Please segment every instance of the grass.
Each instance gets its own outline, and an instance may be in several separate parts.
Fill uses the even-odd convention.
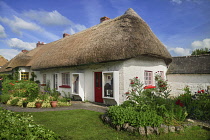
[[[67,140],[90,140],[88,139],[95,140],[132,140],[146,139],[165,140],[192,140],[190,139],[197,140],[209,140],[210,138],[210,132],[206,130],[202,129],[198,127],[195,127],[191,129],[186,129],[185,132],[179,133],[171,133],[158,136],[152,135],[148,137],[143,137],[139,135],[133,135],[127,132],[121,131],[119,132],[105,124],[100,120],[100,115],[103,114],[98,112],[92,111],[84,110],[79,110],[58,111],[46,112],[35,112],[31,113],[34,117],[34,121],[38,124],[44,125],[46,128],[50,129],[56,133],[61,136],[62,139]]]

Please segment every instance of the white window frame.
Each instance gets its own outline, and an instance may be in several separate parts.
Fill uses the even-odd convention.
[[[70,73],[68,72],[60,74],[63,76],[61,76],[62,80],[62,86],[70,86]]]
[[[145,86],[152,85],[153,85],[153,71],[145,70],[144,73],[144,82]]]

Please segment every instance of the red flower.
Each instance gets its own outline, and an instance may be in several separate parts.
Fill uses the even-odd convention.
[[[18,82],[20,81],[15,81]]]
[[[124,93],[127,94],[129,94],[129,92]]]
[[[201,91],[198,91],[198,93],[201,93]]]
[[[135,78],[138,79],[138,77]]]
[[[176,101],[176,105],[178,105],[182,102],[179,100],[178,100]]]
[[[180,105],[182,108],[184,105],[184,104],[180,102],[179,106]]]
[[[134,82],[129,83],[132,84],[134,84]]]
[[[202,90],[201,89],[201,93],[204,93],[206,91]]]

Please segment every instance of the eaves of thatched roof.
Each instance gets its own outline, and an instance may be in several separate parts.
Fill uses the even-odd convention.
[[[172,58],[172,62],[169,67],[167,74],[210,74],[210,55],[208,54],[204,55],[190,56],[174,57]]]

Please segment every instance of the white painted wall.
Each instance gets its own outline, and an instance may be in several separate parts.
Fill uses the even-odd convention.
[[[126,98],[125,93],[128,91],[130,83],[130,79],[132,79],[135,77],[136,77],[140,78],[140,82],[141,80],[143,84],[144,82],[144,71],[152,71],[153,73],[153,85],[155,85],[155,81],[154,76],[155,78],[155,72],[159,71],[163,71],[164,73],[164,75],[166,75],[167,67],[164,61],[165,60],[155,58],[147,57],[143,57],[142,55],[142,57],[130,59],[124,62],[123,69],[123,74],[122,72],[123,78],[123,80],[119,83],[121,84],[120,93],[120,101],[121,103],[126,100]]]
[[[138,57],[140,58],[135,58],[123,61],[112,62],[106,63],[102,63],[91,65],[85,66],[81,66],[69,68],[61,68],[55,69],[43,70],[39,72],[36,72],[37,76],[37,80],[40,80],[41,84],[43,80],[42,77],[43,74],[47,74],[47,81],[50,80],[51,82],[51,89],[53,86],[53,75],[54,73],[58,73],[58,81],[60,86],[62,82],[61,79],[61,73],[68,72],[72,75],[72,73],[83,73],[84,75],[84,84],[85,82],[84,91],[84,100],[92,101],[93,102],[95,101],[94,88],[94,72],[113,71],[118,71],[119,75],[119,100],[115,101],[111,99],[104,99],[104,102],[112,104],[115,104],[116,102],[121,103],[126,100],[125,99],[125,92],[127,92],[129,88],[130,80],[128,79],[131,79],[137,76],[138,77],[144,82],[144,70],[153,71],[153,76],[155,76],[155,72],[160,71],[164,71],[164,74],[167,70],[167,68],[165,62],[161,59],[152,58],[148,57]],[[58,91],[70,92],[71,90],[72,89],[66,88],[58,88]],[[70,85],[72,85],[72,81],[70,78]]]
[[[167,76],[168,82],[170,86],[172,91],[171,92],[171,96],[177,96],[184,93],[183,91],[184,87],[189,86],[189,87],[193,94],[199,90],[203,89],[207,89],[207,86],[210,86],[210,74],[168,74]]]

